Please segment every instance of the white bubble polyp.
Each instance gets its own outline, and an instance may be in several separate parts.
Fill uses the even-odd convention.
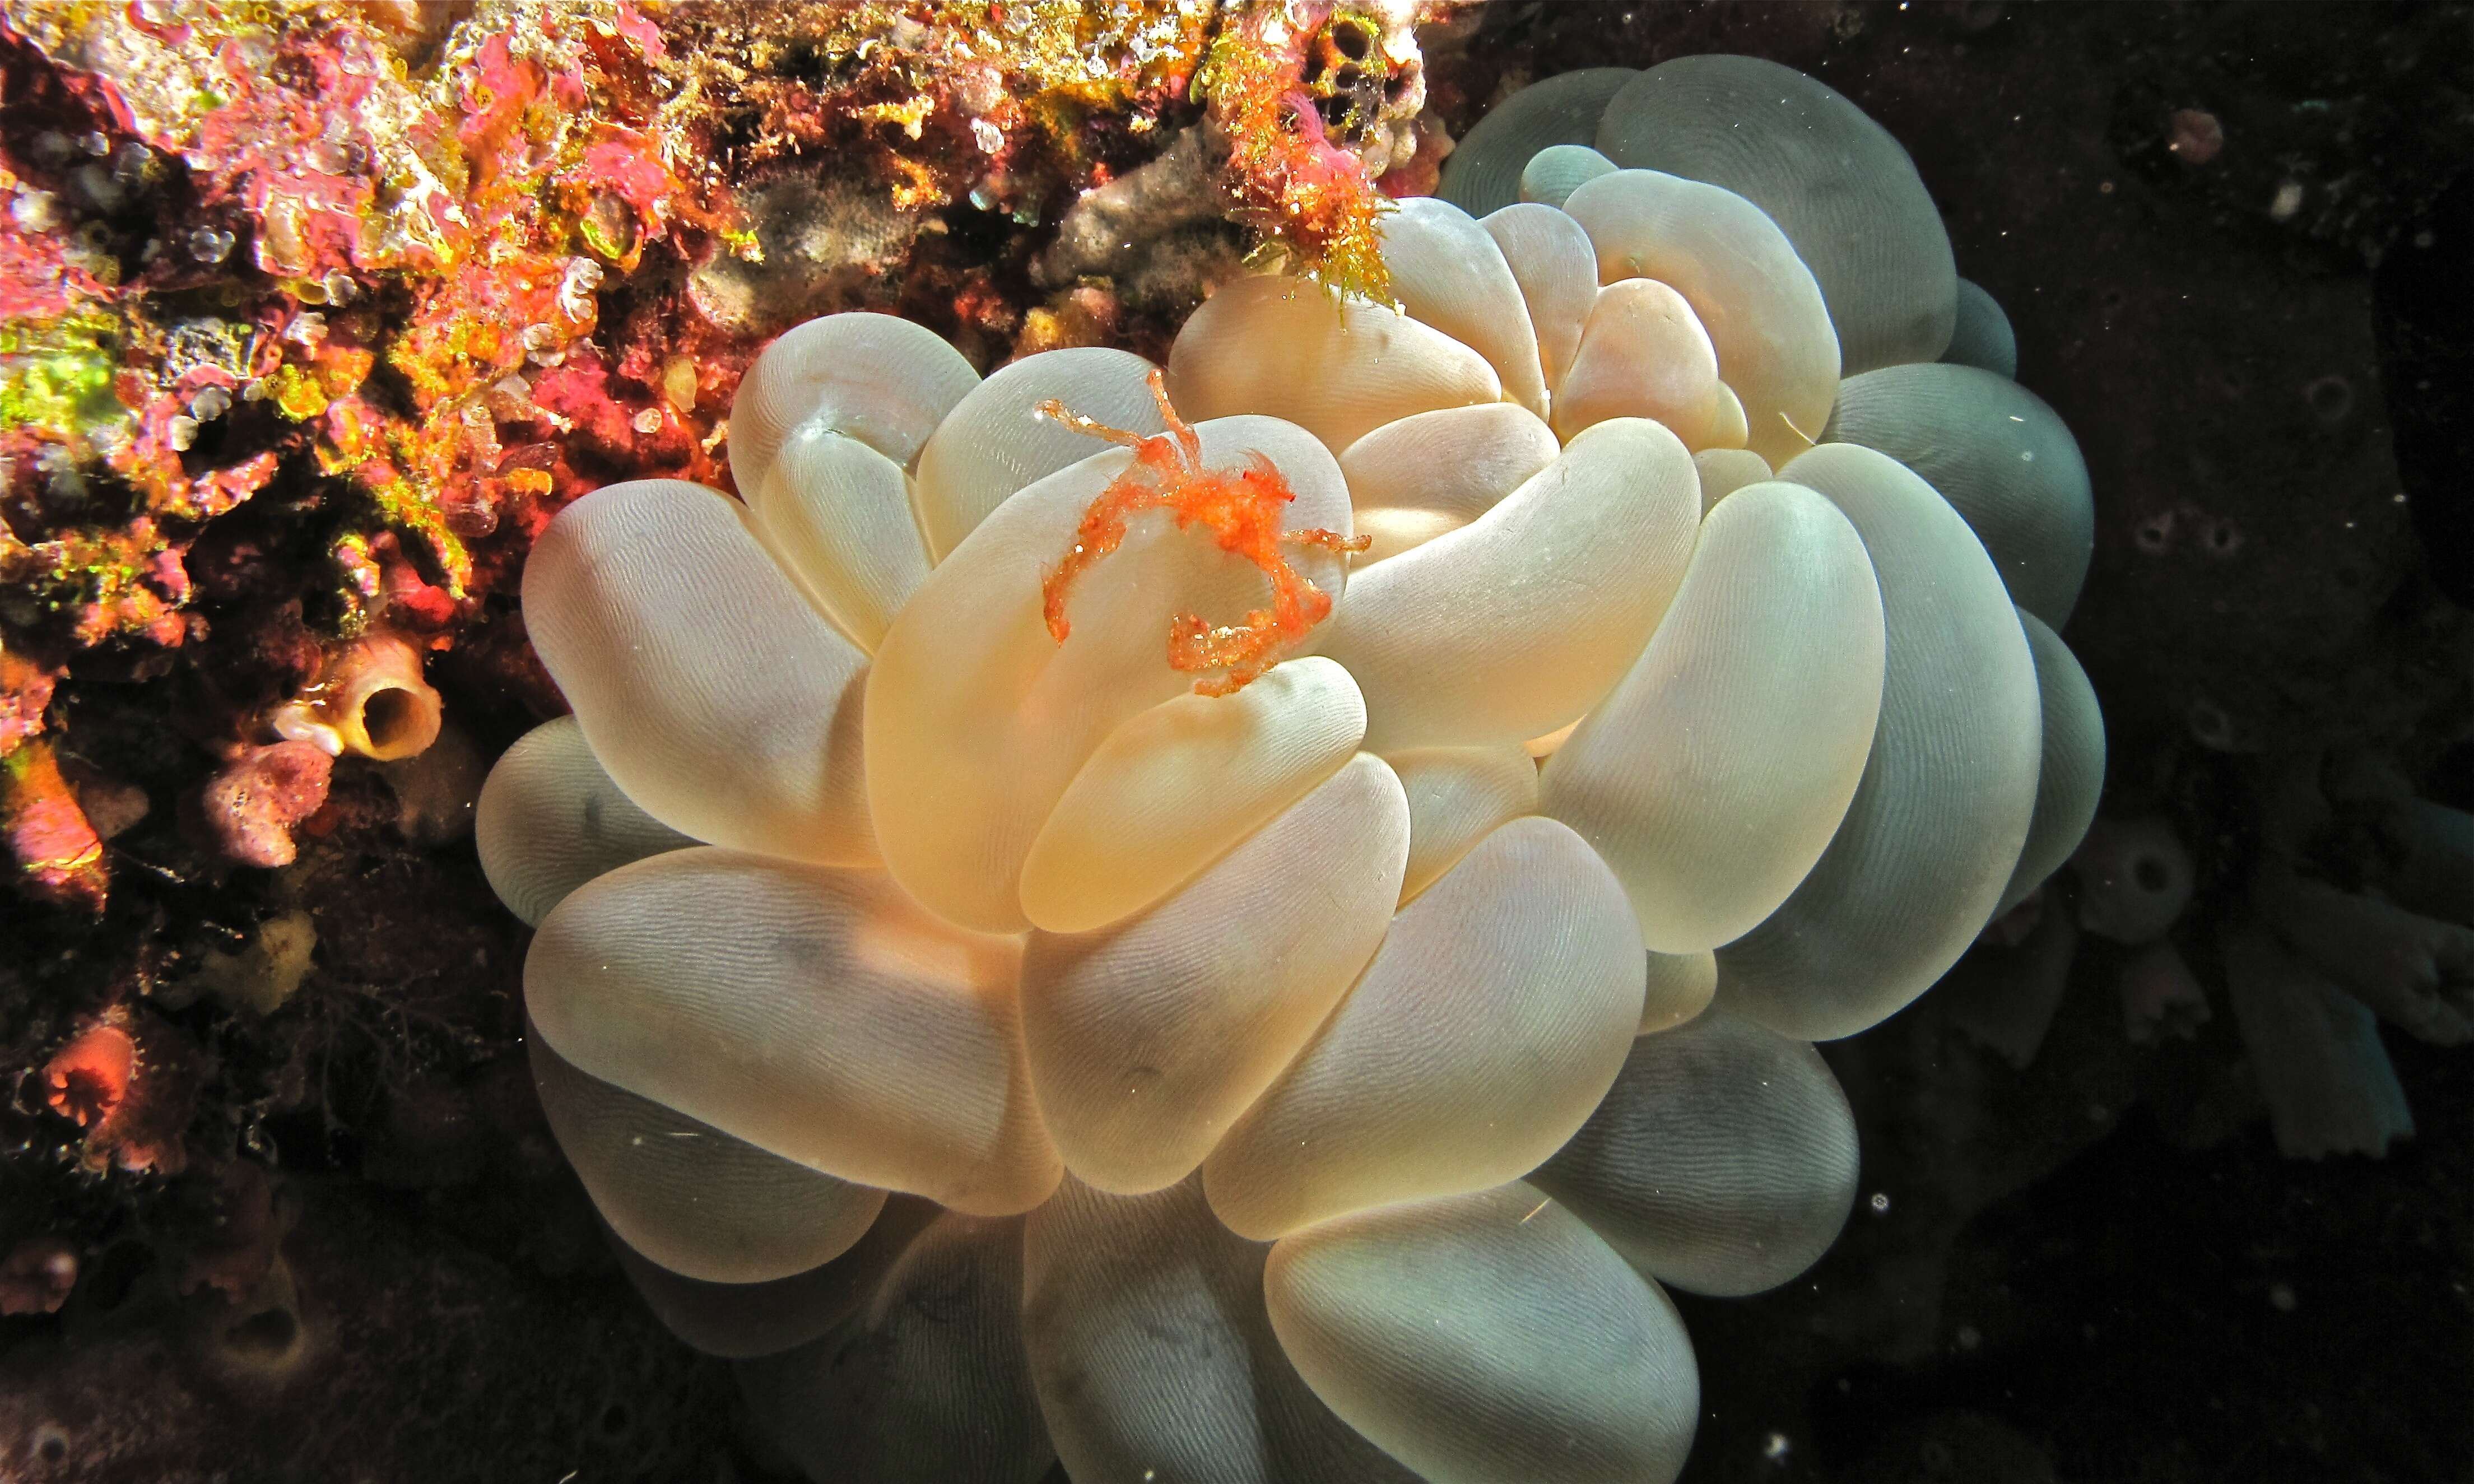
[[[1856,1148],[1846,1102],[1810,1042],[1864,1030],[1927,989],[1989,918],[2073,853],[2102,780],[2102,718],[2059,636],[2088,559],[2088,483],[2066,427],[2025,389],[1940,356],[1958,310],[1946,238],[1896,144],[1833,91],[1742,59],[1686,59],[1645,74],[1595,68],[1516,96],[1451,157],[1443,198],[1406,202],[1384,222],[1396,304],[1273,275],[1224,283],[1157,367],[1113,349],[1032,354],[983,378],[928,330],[881,315],[833,315],[784,334],[747,373],[730,427],[737,498],[667,480],[610,487],[569,507],[537,545],[523,593],[535,645],[576,710],[511,749],[480,798],[477,840],[492,886],[538,932],[525,976],[551,1123],[613,1229],[704,1315],[681,1332],[744,1362],[753,1414],[813,1475],[1032,1482],[1057,1459],[1079,1484],[1174,1475],[1219,1481],[1670,1480],[1684,1464],[1699,1404],[1692,1348],[1661,1284],[1729,1296],[1784,1282],[1827,1249],[1853,1200]],[[1254,660],[1228,659],[1279,613],[1293,623]]]

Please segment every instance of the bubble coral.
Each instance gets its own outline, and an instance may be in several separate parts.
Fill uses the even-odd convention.
[[[1382,223],[1398,309],[1276,276],[1228,283],[1182,329],[1163,370],[1109,349],[1050,351],[980,377],[928,330],[886,317],[837,315],[792,329],[748,372],[730,423],[737,499],[675,480],[612,485],[573,503],[540,539],[523,580],[529,633],[575,710],[511,750],[481,795],[477,841],[499,895],[539,929],[525,968],[538,1082],[554,1127],[617,1234],[672,1276],[646,1284],[707,1345],[745,1356],[750,1401],[817,1477],[1034,1479],[1055,1455],[1076,1479],[1668,1479],[1683,1466],[1699,1403],[1692,1350],[1662,1286],[1741,1295],[1783,1282],[1827,1249],[1853,1202],[1857,1150],[1846,1100],[1809,1042],[1875,1024],[1933,984],[1994,915],[2069,856],[2093,815],[2103,732],[2058,625],[2085,570],[2087,482],[2059,423],[1988,372],[1909,364],[1944,350],[1957,295],[1939,222],[1898,146],[1828,88],[1774,67],[1799,112],[1712,84],[1655,118],[1673,173],[1556,155],[1540,186],[1517,95],[1453,158],[1462,180],[1525,179],[1557,201],[1404,201]],[[726,1316],[817,1300],[810,1274],[844,1253],[866,1268],[813,1327]],[[1597,102],[1666,80],[1768,66],[1714,57],[1625,79]]]

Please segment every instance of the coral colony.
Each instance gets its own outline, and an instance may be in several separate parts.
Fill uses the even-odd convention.
[[[1855,1120],[1816,1047],[1898,1013],[1979,943],[2028,967],[1960,1018],[2013,1060],[2033,1057],[2077,931],[2123,944],[2126,1034],[2187,1034],[2208,999],[2170,934],[2195,893],[2184,843],[2156,819],[2098,820],[2106,730],[2063,629],[2090,568],[2096,507],[2071,431],[2024,386],[2001,307],[1957,274],[1941,218],[1900,143],[1829,85],[1772,62],[1723,54],[1554,75],[1500,98],[1454,146],[1428,102],[1419,35],[1468,11],[1449,0],[796,5],[546,0],[307,6],[0,1],[0,817],[23,909],[149,932],[123,883],[272,880],[260,911],[215,947],[148,945],[94,998],[38,1022],[24,1097],[83,1181],[188,1179],[209,1211],[178,1274],[300,1354],[276,1189],[200,1100],[228,1070],[199,1028],[264,1020],[295,995],[335,932],[294,894],[327,834],[375,809],[407,840],[473,838],[491,888],[527,928],[520,1023],[541,1110],[647,1301],[683,1338],[725,1357],[770,1444],[815,1479],[980,1481],[1668,1480],[1684,1467],[1701,1407],[1695,1353],[1667,1290],[1737,1297],[1787,1282],[1835,1241],[1857,1190]],[[2473,1034],[2474,824],[2367,763],[2296,775],[2220,951],[2231,1004],[2288,1153],[2379,1152],[2412,1126],[2373,1016],[2442,1044]],[[82,1249],[67,1231],[28,1235],[0,1263],[0,1310],[50,1314],[79,1290]],[[2341,815],[2389,842],[2382,881],[2341,889],[2311,864]],[[448,674],[544,721],[488,763]],[[133,683],[156,687],[145,766],[85,738]]]
[[[1404,199],[1377,217],[1384,299],[1277,271],[1225,281],[1154,363],[1113,349],[1037,352],[982,377],[930,329],[876,315],[824,316],[776,339],[740,382],[728,457],[742,499],[670,478],[608,484],[567,506],[535,545],[522,584],[530,638],[575,711],[515,746],[481,795],[478,843],[493,884],[537,929],[525,971],[536,1074],[554,1128],[614,1231],[685,1294],[849,1281],[748,1333],[725,1321],[682,1326],[737,1355],[757,1415],[814,1477],[1178,1477],[1656,1479],[1681,1469],[1700,1404],[1691,1348],[1663,1289],[1749,1294],[1792,1277],[1830,1245],[1853,1202],[1856,1148],[1845,1101],[1809,1042],[1860,1031],[1908,1003],[2074,852],[2095,813],[2103,743],[2092,692],[2053,632],[2077,598],[2093,530],[2085,473],[2051,411],[1999,373],[1944,361],[1961,302],[1940,221],[1899,146],[1827,86],[1766,62],[1707,56],[1629,73],[1515,95],[1446,161],[1439,197]]]

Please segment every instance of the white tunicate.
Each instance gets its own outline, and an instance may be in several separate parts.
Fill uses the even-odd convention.
[[[575,718],[565,716],[536,727],[508,749],[493,766],[475,803],[474,839],[484,874],[501,902],[527,925],[537,925],[560,900],[586,882],[635,860],[698,843],[645,814],[617,787],[594,757]]]
[[[708,842],[806,861],[857,864],[874,860],[861,753],[860,713],[867,658],[818,615],[748,530],[743,508],[716,491],[675,480],[643,480],[603,487],[563,509],[534,546],[521,581],[529,639],[570,704],[596,759],[630,798],[664,824]]]
[[[1317,646],[1348,669],[1368,699],[1370,749],[1386,752],[1414,746],[1514,744],[1550,732],[1581,717],[1613,686],[1655,628],[1686,569],[1698,522],[1699,485],[1688,453],[1669,430],[1643,419],[1618,419],[1595,426],[1568,445],[1558,459],[1475,521],[1362,572]]]
[[[1883,601],[1858,532],[1826,498],[1795,484],[1771,482],[1737,491],[1710,514],[1675,601],[1639,660],[1541,770],[1542,809],[1574,827],[1605,858],[1628,891],[1649,949],[1673,955],[1710,949],[1744,935],[1785,901],[1828,846],[1850,804],[1871,749],[1883,689]]]
[[[1543,419],[1547,413],[1547,394],[1539,351],[1518,285],[1494,240],[1475,219],[1448,202],[1435,197],[1409,197],[1382,217],[1382,255],[1396,298],[1409,315],[1484,354],[1497,374],[1507,399]]]
[[[1548,387],[1559,386],[1578,348],[1584,323],[1594,304],[1598,287],[1595,249],[1580,224],[1564,211],[1545,206],[1514,204],[1485,216],[1480,222],[1496,243],[1522,292]]]
[[[1202,1167],[1212,1207],[1234,1231],[1260,1239],[1276,1237],[1355,1209],[1486,1188],[1532,1169],[1569,1137],[1604,1095],[1637,1031],[1646,965],[1621,888],[1580,838],[1556,821],[1529,815],[1500,827],[1399,913],[1366,972],[1311,1045],[1234,1127]]]
[[[2088,472],[2070,429],[2044,401],[2004,377],[1968,366],[1924,363],[1890,367],[1847,379],[1823,440],[1866,446],[1891,456],[1923,476],[1960,512],[1992,556],[2017,604],[2056,628],[2066,623],[2084,582],[2094,548],[2095,510]]]
[[[1561,448],[1552,430],[1533,414],[1511,402],[1492,402],[1419,413],[1383,425],[1350,445],[1339,460],[1349,488],[1356,532],[1372,543],[1351,565],[1356,572],[1469,523],[1556,459]]]
[[[2388,884],[2392,898],[2407,910],[2474,927],[2474,814],[2423,798],[2407,798],[2396,806],[2389,835],[2397,857]]]
[[[752,1284],[802,1273],[838,1256],[863,1236],[885,1204],[885,1191],[843,1181],[775,1155],[574,1068],[536,1034],[526,1037],[535,1086],[559,1145],[611,1229],[633,1250],[674,1273],[710,1282]]]
[[[742,490],[758,488],[794,428],[809,423],[866,445],[907,471],[940,422],[980,381],[977,374],[959,353],[931,329],[891,315],[846,312],[807,321],[781,335],[755,360],[741,381],[731,409],[729,457],[733,476]]]
[[[1336,1414],[1432,1484],[1668,1484],[1683,1467],[1698,1419],[1700,1386],[1689,1339],[1670,1301],[1570,1213],[1534,1186],[1516,1182],[1473,1195],[1387,1206],[1313,1227],[1273,1246],[1263,1281],[1272,1324],[1291,1363]]]
[[[812,421],[792,428],[756,484],[742,491],[760,535],[826,618],[861,648],[872,651],[931,566],[913,519],[908,478],[899,465],[865,444]]]
[[[1181,1484],[1416,1484],[1416,1476],[1333,1415],[1289,1365],[1265,1310],[1263,1273],[1268,1251],[1217,1224],[1195,1180],[1144,1197],[1109,1196],[1071,1180],[1026,1223],[1023,1326],[1040,1402],[1060,1459],[1074,1477],[1098,1481],[1176,1480]]]
[[[922,912],[882,872],[802,866],[702,847],[657,856],[609,873],[569,896],[544,920],[525,961],[525,1004],[540,1034],[574,1067],[772,1153],[852,1182],[921,1194],[966,1212],[1000,1215],[1031,1208],[1052,1190],[1062,1169],[1038,1122],[1023,1063],[1014,995],[1020,942],[967,933]]]
[[[1529,1178],[1571,1210],[1644,1275],[1686,1291],[1718,1296],[1742,1296],[1774,1287],[1810,1267],[1833,1242],[1853,1205],[1858,1170],[1856,1135],[1850,1106],[1831,1071],[1809,1043],[1789,1039],[1742,1018],[1712,1010],[1677,1029],[1638,1038],[1605,1102],[1568,1144]]]
[[[1632,68],[1603,67],[1564,72],[1518,88],[1478,119],[1444,161],[1436,192],[1476,217],[1518,202],[1522,171],[1540,151],[1560,144],[1593,144],[1601,120],[1609,100],[1640,74]]]
[[[2179,919],[2192,898],[2195,871],[2188,849],[2168,821],[2155,815],[2130,819],[2096,819],[2085,828],[2071,858],[2079,881],[2078,913],[2081,926],[2098,937],[2134,946],[2159,937]]]
[[[2459,1046],[2474,1042],[2474,929],[2417,915],[2377,896],[2349,891],[2298,874],[2284,863],[2270,863],[2253,875],[2251,894],[2254,907],[2301,959],[2382,1018],[2431,1045]]]
[[[1256,276],[1225,283],[1190,317],[1173,344],[1167,369],[1167,388],[1178,411],[1191,422],[1249,413],[1281,418],[1313,432],[1335,454],[1384,422],[1438,408],[1496,401],[1503,396],[1500,379],[1482,354],[1425,324],[1356,297],[1335,298],[1322,285],[1288,277]]]
[[[1753,203],[1722,187],[1654,171],[1627,169],[1588,182],[1573,193],[1564,208],[1586,231],[1596,254],[1601,284],[1644,278],[1666,283],[1687,301],[1714,346],[1718,375],[1739,399],[1748,424],[1746,446],[1777,466],[1810,445],[1825,426],[1838,390],[1840,349],[1819,283],[1778,227]]]
[[[2371,1011],[2283,948],[2256,921],[2226,924],[2219,935],[2227,995],[2281,1155],[2316,1160],[2331,1154],[2358,1154],[2382,1158],[2394,1139],[2412,1137],[2415,1129],[2409,1105]]]
[[[1170,668],[1167,651],[1172,616],[1184,611],[1225,623],[1265,603],[1266,579],[1200,531],[1180,531],[1165,512],[1135,517],[1120,548],[1077,578],[1064,608],[1071,633],[1060,645],[1043,620],[1043,583],[1073,547],[1086,508],[1131,462],[1127,451],[1109,450],[1049,476],[1003,503],[932,572],[889,630],[873,665],[866,696],[867,790],[887,868],[932,912],[984,932],[1015,932],[1028,925],[1019,895],[1022,864],[1057,800],[1105,736],[1134,715],[1193,688],[1196,676]],[[1347,489],[1331,455],[1302,429],[1272,419],[1243,416],[1200,426],[1203,465],[1230,469],[1258,452],[1281,472],[1297,498],[1283,509],[1284,529],[1349,530]],[[1343,600],[1346,569],[1322,549],[1294,548],[1292,566],[1337,600]]]
[[[1955,268],[1942,219],[1905,150],[1856,106],[1819,80],[1775,62],[1744,56],[1698,55],[1673,59],[1644,72],[1609,100],[1594,144],[1620,166],[1666,172],[1724,187],[1751,201],[1783,230],[1823,288],[1850,375],[1899,363],[1933,360],[1950,342],[1955,312]]]
[[[2036,668],[2042,723],[2040,765],[2035,803],[2025,846],[1995,912],[1997,916],[2024,900],[2075,852],[2094,819],[2105,774],[2106,743],[2102,715],[2093,687],[2065,643],[2041,620],[2024,609],[2018,610]]]
[[[1354,754],[1367,727],[1363,697],[1346,670],[1326,658],[1308,657],[1281,665],[1230,696],[1177,695],[1129,718],[1101,742],[1064,791],[1025,857],[1020,891],[1024,914],[1038,928],[1055,933],[1086,933],[1119,921],[1168,894],[1333,773]]]
[[[914,486],[919,521],[932,561],[941,561],[1006,499],[1057,471],[1089,457],[1102,447],[1090,435],[1038,412],[1041,403],[1054,400],[1074,415],[1141,435],[1157,434],[1165,427],[1148,382],[1152,363],[1125,351],[1079,346],[1030,355],[999,369],[961,398],[920,449]]]
[[[1042,1115],[1069,1168],[1086,1183],[1122,1193],[1159,1188],[1191,1173],[1243,1111],[1295,1058],[1371,958],[1390,926],[1412,824],[1400,785],[1381,760],[1362,754],[1176,892],[1134,919],[1097,934],[1031,934],[1019,994],[1028,1062]]]
[[[1873,748],[1846,817],[1819,862],[1781,909],[1749,934],[1720,949],[1716,1005],[1800,1039],[1849,1035],[1889,1015],[1920,994],[1954,962],[1988,918],[2020,856],[2034,800],[2041,732],[2034,665],[2012,605],[1984,548],[1952,507],[1917,475],[1874,450],[1842,444],[1822,446],[1787,464],[1779,475],[1830,497],[1864,540],[1880,587],[1886,639],[1882,696]]]

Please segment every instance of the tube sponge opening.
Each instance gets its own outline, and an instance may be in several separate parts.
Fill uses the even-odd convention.
[[[2091,935],[2134,946],[2160,937],[2179,919],[2195,889],[2195,871],[2188,850],[2166,820],[2153,816],[2128,820],[2096,819],[2088,826],[2071,859],[2081,886],[2078,906],[2080,923]]]
[[[430,747],[443,725],[444,702],[424,677],[422,651],[402,635],[381,630],[363,635],[328,656],[302,698],[279,709],[271,721],[275,732],[288,740],[310,742],[332,757],[348,753],[382,763],[411,758]]]

